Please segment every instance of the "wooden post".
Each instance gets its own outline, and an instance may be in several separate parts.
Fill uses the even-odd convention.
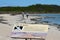
[[[24,39],[27,40],[27,39],[28,38]]]

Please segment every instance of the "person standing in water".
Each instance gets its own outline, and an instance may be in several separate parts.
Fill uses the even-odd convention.
[[[27,19],[29,15],[28,16],[28,12],[26,15]]]
[[[22,12],[22,16],[24,20],[24,12]]]

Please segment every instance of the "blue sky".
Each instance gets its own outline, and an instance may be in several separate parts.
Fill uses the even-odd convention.
[[[0,6],[26,6],[34,4],[49,4],[60,5],[60,0],[0,0]]]

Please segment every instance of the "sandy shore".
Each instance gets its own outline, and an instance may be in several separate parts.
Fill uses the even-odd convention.
[[[11,33],[12,29],[14,23],[19,22],[19,20],[21,20],[21,15],[15,15],[15,16],[12,16],[8,14],[0,14],[0,17],[2,17],[5,21],[2,21],[0,22],[0,40],[14,40],[10,38],[10,33]],[[60,40],[60,31],[57,30],[57,28],[53,26],[49,26],[50,29],[49,28],[48,34],[46,38],[46,40]],[[21,39],[21,40],[24,40],[24,39]],[[36,40],[39,40],[39,39],[36,39]],[[35,40],[35,39],[32,39]],[[1,19],[1,18],[0,18]],[[18,20],[18,21],[17,20]],[[19,39],[18,39],[19,40]]]

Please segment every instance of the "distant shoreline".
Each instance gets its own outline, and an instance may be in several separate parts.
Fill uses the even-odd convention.
[[[26,7],[17,6],[13,7],[15,6],[12,6],[0,7],[0,13],[1,11],[4,12],[2,11],[10,13],[8,12],[14,12],[12,13],[16,12],[14,13],[18,12],[16,13],[21,12],[27,12],[31,14],[31,13],[35,13],[33,14],[38,13],[40,14],[41,12],[42,14],[47,13],[45,14],[52,13],[50,14],[55,13],[60,13],[60,6],[56,5],[47,5],[37,4],[35,5],[30,5]]]
[[[0,14],[10,14],[14,15],[18,14],[22,14],[22,12],[16,11],[0,11]],[[37,12],[25,12],[23,13],[34,14],[60,14],[60,13],[49,13]]]

